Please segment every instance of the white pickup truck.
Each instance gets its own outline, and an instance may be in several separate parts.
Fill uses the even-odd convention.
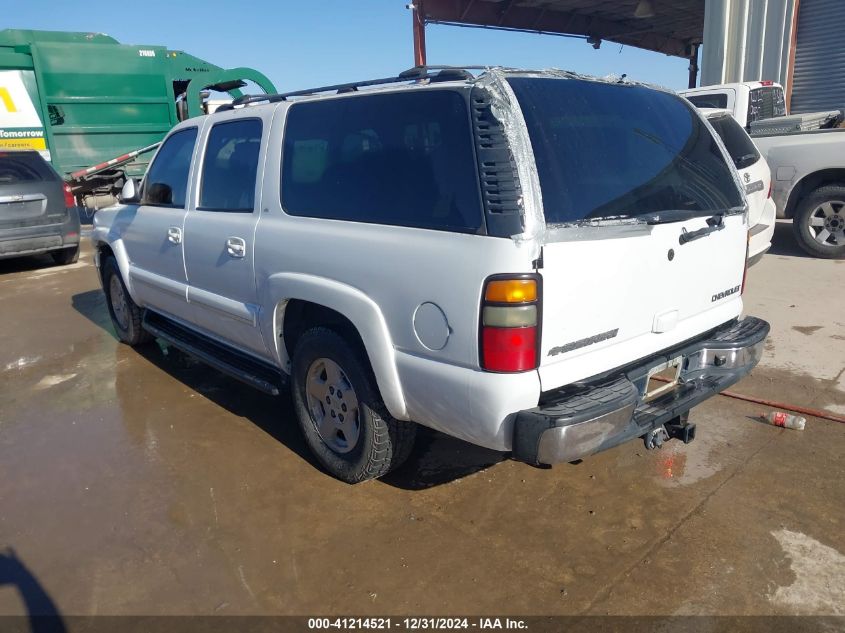
[[[770,81],[755,81],[704,86],[678,92],[697,107],[728,110],[740,125],[750,132],[752,123],[761,120],[787,116],[787,112],[783,88],[780,84]]]
[[[794,232],[799,245],[810,254],[824,258],[845,258],[845,129],[825,129],[802,132],[756,136],[752,139],[766,159],[772,174],[772,197],[777,207],[777,217],[792,219]]]
[[[679,92],[699,108],[726,108],[741,125],[749,131],[752,139],[768,163],[772,177],[772,195],[779,219],[793,219],[793,229],[799,245],[810,254],[824,258],[845,258],[845,129],[807,129],[807,122],[814,127],[836,125],[842,118],[836,111],[787,116],[782,86],[770,81],[761,81],[707,86]]]
[[[258,388],[273,394],[289,383],[297,419],[310,449],[328,472],[349,483],[381,476],[406,459],[419,423],[534,465],[572,461],[638,437],[651,449],[673,437],[691,441],[696,427],[686,420],[689,409],[745,376],[760,359],[769,325],[751,316],[741,318],[748,231],[746,198],[728,153],[697,110],[676,94],[642,85],[598,80],[569,73],[489,70],[475,77],[464,69],[413,69],[395,77],[284,94],[242,98],[212,114],[179,123],[163,141],[137,193],[133,180],[124,186],[124,206],[97,212],[92,238],[107,303],[119,339],[138,346],[155,336]]]

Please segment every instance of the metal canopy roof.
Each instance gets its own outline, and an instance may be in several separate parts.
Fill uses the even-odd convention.
[[[418,0],[414,3],[425,22],[527,31],[563,35],[573,35],[610,41],[676,56],[687,57],[691,55],[690,45],[701,43],[703,38],[705,0],[538,0]],[[649,17],[633,17],[639,5],[639,13],[654,14]]]

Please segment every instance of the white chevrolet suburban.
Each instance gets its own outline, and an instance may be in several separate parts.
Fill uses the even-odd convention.
[[[652,448],[673,437],[691,441],[696,428],[686,420],[689,409],[737,381],[759,361],[769,324],[752,317],[740,318],[747,249],[747,203],[738,176],[722,143],[696,109],[675,94],[638,84],[597,80],[569,73],[489,70],[474,76],[464,69],[420,67],[395,77],[278,95],[241,98],[210,115],[183,121],[167,135],[140,186],[126,182],[123,206],[98,212],[92,239],[108,307],[119,339],[134,346],[156,337],[265,392],[276,393],[288,382],[298,420],[309,447],[327,472],[350,483],[381,476],[408,457],[418,423],[538,466],[572,461],[640,436]]]

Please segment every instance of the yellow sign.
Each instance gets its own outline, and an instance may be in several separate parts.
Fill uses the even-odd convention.
[[[7,111],[11,113],[17,112],[17,109],[9,93],[8,89],[4,87],[0,87],[0,99],[5,106]]]
[[[33,150],[42,151],[46,150],[46,140],[42,137],[40,138],[17,138],[13,139],[9,138],[0,138],[0,150],[6,151],[19,150]]]
[[[44,126],[25,84],[25,79],[33,80],[32,71],[8,70],[0,70],[0,151],[27,150],[39,151],[49,161]]]

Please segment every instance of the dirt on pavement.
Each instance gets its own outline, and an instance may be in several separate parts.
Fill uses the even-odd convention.
[[[22,575],[62,614],[802,614],[845,615],[845,509],[845,425],[810,417],[804,432],[775,428],[754,419],[764,408],[720,396],[692,411],[699,437],[689,446],[675,441],[654,452],[635,441],[574,464],[539,470],[431,431],[424,431],[409,463],[383,480],[350,487],[324,474],[311,459],[297,430],[287,397],[269,398],[157,344],[138,352],[116,342],[88,249],[76,265],[55,268],[46,258],[0,261],[0,573],[0,614],[26,614]],[[777,246],[749,273],[746,312],[769,320],[774,328],[763,363],[733,390],[844,413],[845,336],[841,262],[814,260]]]

